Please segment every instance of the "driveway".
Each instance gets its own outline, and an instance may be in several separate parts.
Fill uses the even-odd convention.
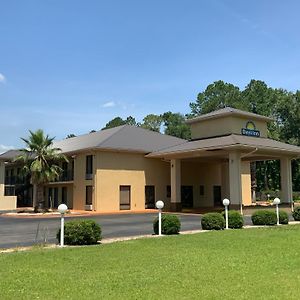
[[[46,242],[47,243],[56,243],[56,233],[60,225],[60,217],[29,217],[11,217],[0,215],[0,248],[9,248],[21,246],[27,246]],[[124,237],[139,235],[153,234],[153,230],[152,223],[157,214],[148,213],[142,214],[118,214],[84,217],[66,217],[66,222],[73,219],[92,219],[101,225],[103,238]],[[191,214],[178,214],[181,221],[181,231],[201,229],[201,215]],[[250,216],[245,216],[245,225],[251,225],[251,220]]]
[[[45,242],[48,243],[56,243],[56,233],[60,225],[60,217],[44,217],[40,218],[36,217],[15,217],[1,216],[0,214],[0,248],[8,248],[22,246],[26,246]],[[66,222],[73,219],[92,219],[101,225],[103,238],[122,237],[151,234],[153,233],[153,221],[157,214],[152,214],[146,213],[144,214],[119,214],[83,217],[71,217],[67,216],[65,219]],[[182,225],[182,230],[191,230],[200,228],[200,215],[179,215]]]

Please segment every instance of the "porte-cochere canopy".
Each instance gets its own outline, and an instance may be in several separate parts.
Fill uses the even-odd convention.
[[[159,158],[171,161],[171,199],[174,209],[181,209],[180,188],[182,179],[181,172],[181,164],[187,161],[193,162],[219,164],[222,180],[222,197],[229,197],[232,204],[237,205],[251,205],[251,189],[250,166],[250,161],[269,160],[280,160],[281,172],[281,193],[282,201],[287,203],[292,201],[292,185],[291,160],[300,157],[300,147],[280,142],[267,137],[267,122],[273,121],[270,118],[263,116],[231,108],[225,108],[187,121],[191,126],[192,136],[191,140],[181,144],[148,154],[147,157],[152,158]]]

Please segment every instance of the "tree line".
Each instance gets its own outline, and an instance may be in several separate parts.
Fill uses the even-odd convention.
[[[126,124],[136,126],[185,139],[190,139],[191,135],[189,126],[185,123],[186,119],[194,117],[227,107],[231,107],[259,114],[273,118],[275,122],[268,123],[268,137],[284,142],[300,146],[300,91],[289,91],[285,89],[269,87],[264,81],[258,80],[251,80],[243,90],[233,84],[219,80],[210,84],[202,91],[198,94],[196,99],[189,104],[190,109],[190,113],[184,115],[180,113],[166,112],[160,115],[154,114],[149,114],[143,118],[142,122],[137,122],[135,118],[130,116],[124,119],[118,116],[107,123],[102,130]],[[251,171],[253,183],[257,185],[257,191],[268,190],[280,190],[280,168],[279,161],[270,161],[251,163]],[[296,159],[292,163],[294,190],[300,191],[300,160]]]

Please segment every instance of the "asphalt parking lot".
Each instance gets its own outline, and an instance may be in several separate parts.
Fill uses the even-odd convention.
[[[22,246],[27,246],[44,243],[56,243],[56,233],[60,225],[60,216],[50,217],[15,217],[0,215],[0,248],[10,248]],[[67,216],[66,221],[74,219],[81,219],[85,218],[92,219],[101,225],[103,238],[124,237],[140,235],[152,234],[153,230],[152,223],[157,214],[151,213],[144,213],[139,214],[119,214],[75,217]],[[201,229],[201,215],[191,214],[178,214],[181,221],[181,231]],[[245,225],[251,225],[251,220],[250,216],[245,216]]]
[[[45,242],[48,243],[56,243],[56,233],[60,225],[60,217],[29,217],[13,217],[0,215],[0,248],[7,248],[37,244]],[[153,230],[152,223],[157,214],[152,214],[147,213],[143,214],[119,214],[78,217],[66,217],[66,221],[74,219],[81,219],[85,218],[92,219],[101,225],[103,238],[123,237],[139,235],[152,234]],[[180,215],[182,226],[182,230],[200,229],[200,215]]]

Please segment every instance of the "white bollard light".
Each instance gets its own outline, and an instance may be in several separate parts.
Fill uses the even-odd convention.
[[[223,204],[225,208],[225,217],[226,227],[224,228],[228,229],[229,228],[228,225],[228,207],[230,203],[229,199],[225,198],[223,201]]]
[[[61,224],[60,241],[60,246],[63,247],[64,245],[64,215],[68,209],[67,205],[63,204],[60,204],[58,207],[58,211],[60,212],[61,216]]]
[[[273,201],[273,204],[276,205],[276,209],[277,221],[277,225],[281,224],[279,222],[279,209],[278,205],[280,204],[280,199],[279,198],[275,198]]]
[[[159,213],[158,217],[159,225],[158,235],[160,236],[162,235],[161,230],[162,232],[162,224],[161,215],[162,209],[164,206],[164,202],[160,200],[156,202],[156,208],[158,209]]]

